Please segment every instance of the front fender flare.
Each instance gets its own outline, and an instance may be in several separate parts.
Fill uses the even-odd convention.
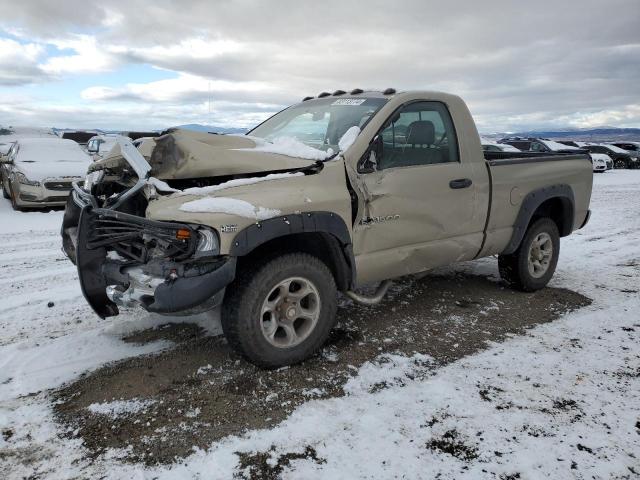
[[[355,285],[356,268],[350,233],[343,219],[333,212],[315,211],[276,217],[253,224],[240,231],[233,240],[230,250],[229,255],[238,257],[247,255],[256,248],[267,242],[278,238],[301,233],[320,233],[329,234],[335,238],[340,245],[342,253],[350,271],[350,284]]]

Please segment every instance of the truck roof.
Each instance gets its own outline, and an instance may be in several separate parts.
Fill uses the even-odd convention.
[[[388,88],[383,91],[375,90],[365,90],[357,88],[348,92],[341,90],[337,90],[332,93],[324,91],[317,95],[317,97],[312,96],[308,96],[302,99],[302,102],[318,98],[337,97],[341,97],[343,96],[347,98],[361,97],[368,98],[379,98],[392,96],[398,93],[395,88]]]

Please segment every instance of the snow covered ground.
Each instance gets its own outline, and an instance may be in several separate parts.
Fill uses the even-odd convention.
[[[146,467],[125,462],[126,450],[114,450],[91,461],[79,437],[69,439],[52,415],[50,390],[108,362],[170,347],[166,341],[141,346],[122,342],[122,334],[162,323],[167,320],[138,312],[105,321],[97,319],[83,301],[73,266],[61,255],[58,231],[62,213],[13,213],[7,202],[0,202],[0,415],[0,478],[229,478],[233,476],[301,478],[449,478],[637,478],[640,474],[640,193],[640,171],[613,171],[595,176],[590,225],[562,241],[562,253],[552,286],[573,289],[593,299],[592,305],[443,367],[438,367],[426,356],[387,355],[362,367],[346,386],[346,397],[308,401],[277,427],[227,438],[193,454],[181,462],[168,466]],[[455,267],[489,276],[498,275],[494,258]],[[93,406],[95,410],[134,414],[143,404],[112,403]],[[215,318],[186,319],[216,329]],[[387,388],[371,388],[384,382]]]

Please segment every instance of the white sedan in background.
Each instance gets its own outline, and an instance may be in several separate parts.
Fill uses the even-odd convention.
[[[0,165],[2,169],[2,187],[4,197],[10,199],[14,209],[19,210],[25,208],[39,208],[47,206],[64,206],[74,181],[78,181],[84,178],[91,159],[74,140],[55,138],[26,138],[17,140],[7,155],[0,160]]]
[[[613,163],[611,159],[608,155],[604,154],[596,153],[591,153],[590,155],[592,160],[593,172],[597,172],[601,173],[606,171],[612,168]]]

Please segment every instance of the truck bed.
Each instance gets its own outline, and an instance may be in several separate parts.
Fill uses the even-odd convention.
[[[484,152],[491,185],[491,200],[487,222],[486,239],[479,257],[502,252],[508,247],[517,224],[517,218],[523,202],[530,192],[570,188],[576,210],[573,216],[574,220],[567,234],[580,227],[586,217],[592,185],[592,168],[589,154],[546,153],[532,152]]]

